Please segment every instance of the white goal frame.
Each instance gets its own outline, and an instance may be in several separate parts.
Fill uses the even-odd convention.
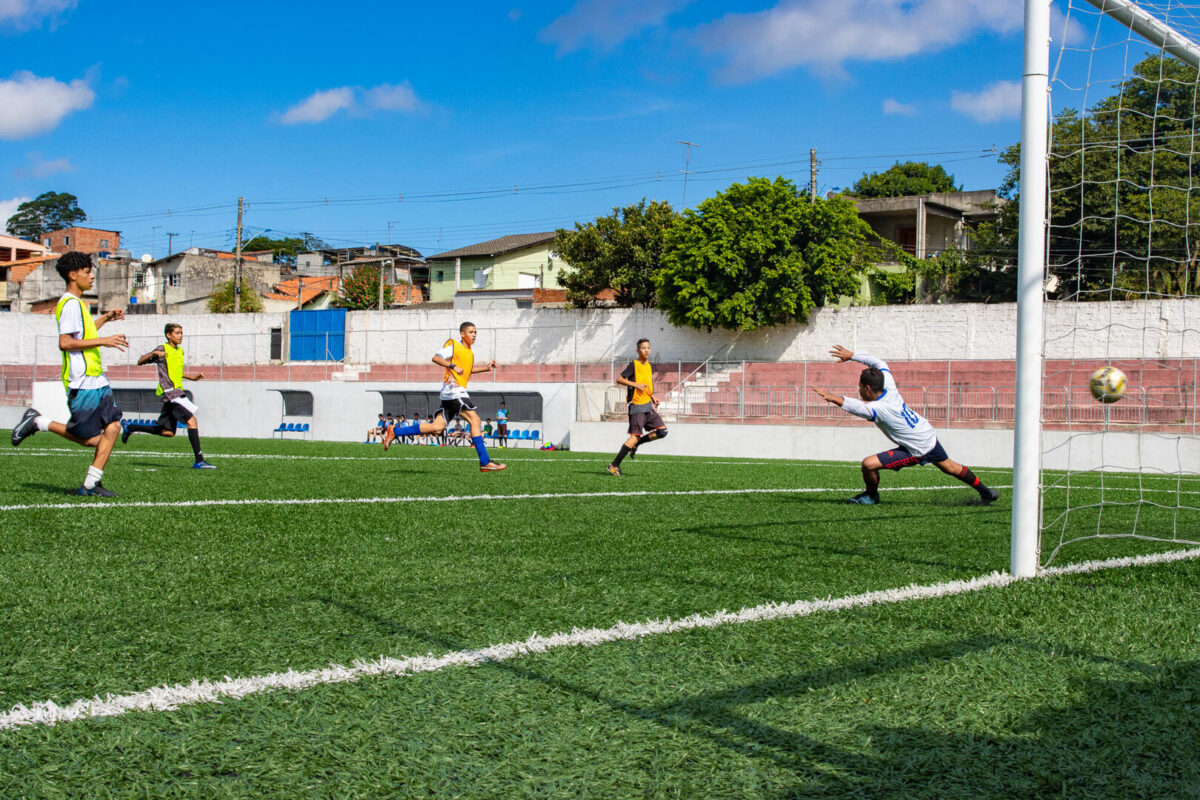
[[[1043,346],[1043,294],[1047,262],[1047,230],[1050,24],[1051,0],[1025,0],[1022,92],[1016,367],[1013,498],[1010,571],[1016,577],[1032,577],[1038,573],[1042,503],[1040,497]],[[1093,6],[1192,67],[1200,68],[1200,47],[1150,15],[1129,0],[1085,0]]]

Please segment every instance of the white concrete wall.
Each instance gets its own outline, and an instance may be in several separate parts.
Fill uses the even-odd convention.
[[[887,449],[889,441],[872,425],[842,427],[689,424],[671,423],[667,439],[649,446],[654,454],[720,457],[860,462],[864,456]],[[1065,431],[1048,431],[1043,434],[1044,468],[1051,470],[1084,470],[1105,469],[1126,472],[1200,473],[1200,440],[1193,437],[1171,437],[1123,432],[1069,433]],[[937,432],[950,458],[973,467],[1012,468],[1013,434],[1011,430],[950,429]],[[626,422],[578,422],[571,426],[571,450],[613,455],[626,437]]]
[[[425,363],[466,317],[479,327],[478,356],[508,363],[599,363],[631,357],[637,338],[650,337],[657,360],[699,361],[708,358],[762,361],[826,360],[829,345],[836,343],[871,351],[890,360],[1007,359],[1015,358],[1015,304],[960,304],[816,309],[808,323],[745,333],[673,328],[661,313],[652,309],[557,310],[553,309],[455,311],[419,309],[353,312],[347,316],[346,363]],[[1186,358],[1200,352],[1200,299],[1106,303],[1047,303],[1046,353],[1049,358]],[[270,328],[286,326],[286,313],[250,315],[134,315],[108,329],[131,337],[132,350],[149,349],[161,340],[163,323],[169,319],[183,324],[190,363],[268,363]],[[46,315],[0,313],[0,365],[58,362],[53,319]],[[105,351],[111,364],[121,356]]]
[[[363,441],[367,428],[375,423],[382,406],[380,391],[428,391],[439,388],[426,383],[390,383],[384,384],[329,382],[284,382],[213,381],[189,383],[188,387],[199,407],[198,418],[202,433],[213,436],[247,438],[268,438],[281,420],[283,405],[278,389],[308,391],[313,394],[313,419],[291,418],[287,421],[310,422],[312,439],[327,441]],[[543,395],[543,422],[535,423],[513,420],[512,428],[536,428],[542,432],[542,439],[558,443],[568,438],[576,404],[575,385],[562,383],[524,384],[486,384],[480,391],[539,392]],[[39,382],[33,386],[33,406],[54,419],[65,422],[69,415],[61,382]],[[147,388],[147,384],[118,381],[113,383],[114,388]],[[8,428],[15,423],[23,409],[13,408]]]

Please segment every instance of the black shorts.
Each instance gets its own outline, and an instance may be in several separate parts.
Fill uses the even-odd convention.
[[[462,411],[467,410],[475,411],[476,407],[468,396],[465,397],[441,401],[441,408],[435,414],[435,416],[440,415],[444,417],[447,424],[454,420]]]
[[[108,425],[122,418],[122,412],[116,404],[114,396],[109,385],[98,389],[68,389],[67,401],[71,415],[66,427],[67,432],[80,439],[87,440],[101,434]]]
[[[906,449],[898,446],[896,448],[878,453],[876,456],[880,461],[883,468],[897,471],[905,467],[917,465],[936,464],[946,460],[949,458],[940,443],[935,441],[935,446],[924,455],[916,456]]]
[[[178,423],[186,423],[194,416],[192,412],[177,403],[171,402],[164,402],[162,410],[158,419],[158,425],[165,430],[176,428]]]
[[[666,426],[656,409],[652,407],[650,411],[646,412],[635,412],[631,410],[629,416],[628,434],[639,435],[650,430],[657,430],[665,428]]]

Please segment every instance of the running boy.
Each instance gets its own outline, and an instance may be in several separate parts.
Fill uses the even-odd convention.
[[[982,504],[987,505],[1000,498],[998,492],[984,485],[969,468],[950,459],[936,438],[936,432],[929,422],[907,406],[903,400],[886,362],[864,353],[855,353],[838,344],[829,352],[840,362],[852,360],[867,366],[860,374],[858,390],[861,399],[836,395],[816,387],[810,387],[826,401],[841,407],[850,414],[872,421],[898,447],[864,458],[860,465],[866,490],[848,499],[850,503],[870,505],[879,503],[879,470],[885,468],[895,471],[911,465],[933,464],[946,474],[958,479],[977,491]]]
[[[385,451],[397,437],[419,434],[441,434],[449,421],[460,415],[469,423],[471,440],[478,454],[481,472],[503,471],[507,465],[491,461],[483,440],[480,419],[467,391],[467,386],[470,376],[475,373],[495,370],[495,360],[478,367],[474,367],[474,357],[471,348],[477,336],[476,325],[467,321],[460,325],[460,343],[449,338],[442,349],[432,357],[433,363],[445,368],[443,387],[440,394],[441,408],[429,424],[416,422],[404,427],[397,426],[386,432],[383,444]]]
[[[95,273],[90,257],[83,253],[72,251],[61,255],[55,268],[66,283],[66,291],[57,303],[55,317],[58,329],[58,346],[62,353],[62,379],[66,391],[70,418],[66,424],[52,420],[30,407],[13,429],[11,439],[14,447],[38,431],[50,431],[80,445],[95,449],[95,455],[81,487],[71,493],[84,496],[117,497],[101,483],[104,468],[119,435],[122,413],[116,403],[102,364],[100,347],[110,347],[125,350],[128,345],[125,335],[98,337],[98,330],[108,322],[124,319],[124,310],[109,310],[94,321],[82,299],[82,294],[94,285]]]
[[[629,436],[607,468],[608,473],[621,478],[620,462],[627,456],[635,457],[636,450],[641,444],[666,437],[668,429],[656,410],[659,403],[653,392],[653,376],[649,358],[651,350],[649,340],[643,337],[637,341],[637,358],[629,363],[617,378],[616,383],[627,387],[627,398],[629,418],[628,432]]]
[[[155,393],[162,398],[163,407],[157,422],[151,425],[131,424],[126,427],[121,437],[123,445],[134,433],[145,433],[173,438],[179,423],[186,424],[188,436],[194,455],[193,469],[217,469],[204,459],[201,449],[196,415],[198,408],[187,396],[182,387],[183,380],[198,381],[204,379],[206,373],[200,372],[190,374],[183,372],[184,352],[182,347],[183,327],[176,323],[166,323],[164,330],[166,341],[150,352],[140,357],[136,363],[140,366],[149,363],[156,363],[158,382]]]

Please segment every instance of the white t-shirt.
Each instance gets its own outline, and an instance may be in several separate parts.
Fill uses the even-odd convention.
[[[843,409],[852,414],[871,421],[893,442],[915,456],[924,456],[937,444],[936,432],[929,422],[907,406],[900,394],[886,362],[864,353],[855,353],[851,360],[882,370],[884,377],[884,392],[878,399],[864,403],[860,398],[843,397]]]
[[[98,389],[109,385],[108,379],[102,374],[98,376],[86,376],[86,362],[82,351],[69,351],[66,353],[68,360],[68,389]],[[63,306],[58,322],[58,330],[60,335],[66,334],[77,340],[82,340],[84,331],[81,299],[67,292],[64,296],[70,299]]]
[[[440,395],[440,399],[445,400],[463,399],[469,397],[466,387],[461,386],[451,378],[447,378],[443,384]],[[435,354],[449,361],[453,357],[454,349],[452,344],[448,344]]]

